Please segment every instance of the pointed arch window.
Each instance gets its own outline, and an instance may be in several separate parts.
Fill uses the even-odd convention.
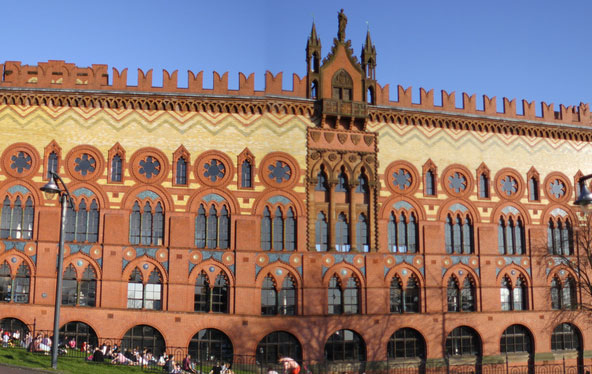
[[[212,312],[217,313],[229,313],[229,283],[228,279],[225,274],[219,273],[216,278],[214,285],[211,292],[212,296],[211,304],[211,308]]]
[[[577,305],[577,294],[576,285],[574,279],[569,275],[563,282],[556,276],[554,276],[551,283],[550,290],[551,302],[551,306],[553,310],[569,309],[574,309]]]
[[[273,250],[279,251],[283,249],[284,232],[284,228],[281,208],[277,207],[275,211],[273,220],[272,224],[273,228]]]
[[[369,242],[368,223],[364,214],[360,214],[358,218],[358,222],[356,224],[357,251],[368,252],[369,250]]]
[[[244,188],[252,188],[252,166],[250,161],[246,159],[242,162],[241,167],[241,187]]]
[[[210,311],[210,287],[209,280],[206,274],[202,271],[196,279],[194,291],[194,311],[199,312],[204,312],[206,313]]]
[[[513,287],[510,280],[506,275],[502,280],[500,288],[500,296],[501,306],[503,311],[511,311],[528,310],[528,305],[527,288],[525,280],[521,277],[518,277],[514,286]]]
[[[123,164],[121,156],[119,154],[115,154],[112,159],[111,162],[111,181],[114,182],[121,182],[122,180],[122,164]]]
[[[72,206],[68,206],[68,211],[66,217],[65,241],[70,242],[85,242],[94,243],[98,242],[99,217],[100,217],[98,205],[96,199],[92,199],[89,206],[87,204],[87,200],[83,198],[76,205],[76,201]]]
[[[348,192],[348,183],[347,176],[344,170],[340,170],[342,171],[338,174],[338,177],[337,184],[335,188],[335,192]]]
[[[290,276],[286,276],[282,284],[282,287],[279,293],[278,307],[278,311],[280,315],[296,315],[297,296],[295,282]]]
[[[178,185],[186,185],[187,183],[187,160],[183,157],[179,157],[176,162],[176,166],[175,183]]]
[[[276,315],[278,311],[277,306],[277,292],[274,279],[269,275],[264,278],[261,290],[261,315]]]
[[[573,255],[574,242],[573,237],[573,231],[571,223],[569,219],[564,219],[560,217],[554,217],[549,220],[547,232],[548,234],[548,250],[549,254],[570,256]]]
[[[425,194],[428,196],[434,196],[436,195],[435,176],[433,171],[432,170],[428,170],[425,175],[425,184],[426,182],[425,189]]]
[[[206,211],[207,206],[200,204],[195,220],[195,244],[197,248],[220,249],[227,249],[230,245],[230,215],[227,207],[224,203],[218,210],[214,204],[209,206],[207,216]]]
[[[296,248],[296,220],[293,209],[289,208],[287,212],[285,224],[285,229],[286,233],[285,238],[285,249],[289,251],[294,251]]]
[[[473,234],[473,227],[471,219],[468,215],[463,218],[459,213],[455,216],[449,214],[446,218],[445,240],[446,250],[447,253],[468,254],[474,253]]]
[[[92,307],[96,305],[96,282],[97,284],[96,272],[89,264],[85,269],[82,276],[79,280],[74,267],[71,263],[64,271],[63,275],[62,294],[62,305],[83,306],[90,306]]]
[[[262,250],[271,250],[271,214],[269,208],[265,206],[261,223],[261,246]]]
[[[349,231],[349,226],[345,215],[343,212],[338,215],[336,224],[335,225],[336,246],[336,250],[340,252],[349,252],[350,248]]]
[[[296,219],[293,208],[289,207],[282,209],[279,206],[275,208],[272,218],[270,208],[266,206],[264,209],[261,225],[261,246],[263,250],[269,250],[280,251],[284,250],[291,251],[295,250],[297,245],[297,228]]]
[[[140,208],[140,201],[135,201],[130,218],[130,237],[129,239],[131,244],[152,245],[162,245],[164,240],[164,211],[161,202],[147,202]]]
[[[479,176],[479,197],[483,199],[486,199],[490,197],[490,193],[489,192],[490,188],[490,184],[489,177],[486,173],[481,173]]]
[[[461,311],[472,312],[476,310],[475,293],[476,295],[475,285],[470,276],[467,276],[464,280],[462,289],[460,295],[461,296],[460,301],[460,305]]]
[[[30,269],[25,263],[21,263],[17,270],[15,277],[11,276],[11,271],[7,261],[5,261],[0,267],[0,302],[29,303],[30,281]]]
[[[323,212],[319,212],[316,219],[315,226],[315,245],[317,251],[327,251],[328,247],[328,228],[326,216]]]
[[[406,252],[413,253],[417,252],[418,232],[417,222],[415,213],[413,212],[407,214],[402,212],[397,216],[395,212],[391,212],[388,223],[388,247],[391,252],[397,252],[404,253]]]
[[[523,255],[525,252],[524,246],[525,240],[525,232],[523,223],[521,217],[500,217],[498,224],[498,245],[500,254],[509,255]]]
[[[390,289],[390,313],[402,313],[404,309],[403,306],[403,291],[401,285],[401,281],[398,276],[394,276],[391,282]]]
[[[162,280],[160,272],[156,269],[153,269],[145,283],[144,282],[142,274],[138,268],[136,267],[130,275],[128,282],[127,307],[130,309],[141,309],[162,310]]]
[[[460,291],[457,279],[453,276],[451,276],[448,281],[447,288],[447,303],[448,309],[447,307],[448,312],[460,312]]]
[[[533,177],[530,177],[528,182],[529,200],[532,201],[538,201],[540,200],[539,191],[539,182],[536,176],[531,176]]]
[[[0,238],[5,239],[32,239],[34,217],[34,207],[32,197],[26,195],[22,197],[19,195],[14,196],[10,195],[6,195],[2,207],[2,212],[0,218]]]
[[[51,174],[52,172],[57,173],[58,171],[58,154],[54,151],[53,151],[49,154],[48,159],[47,168],[46,179],[51,179]]]
[[[360,288],[357,279],[353,277],[349,277],[347,281],[345,289],[343,291],[343,314],[360,314]]]
[[[418,313],[420,310],[420,291],[417,279],[413,276],[410,276],[407,282],[407,285],[405,289],[403,297],[404,305],[404,313]]]
[[[328,290],[328,314],[332,315],[341,314],[343,313],[343,297],[339,279],[335,274],[330,280]]]
[[[315,191],[323,191],[325,192],[329,190],[327,174],[324,170],[324,166],[321,166],[321,168],[317,175],[317,180],[315,186]]]

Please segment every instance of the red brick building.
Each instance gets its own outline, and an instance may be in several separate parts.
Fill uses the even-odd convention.
[[[0,320],[8,329],[25,324],[49,330],[52,326],[60,211],[58,200],[40,193],[51,169],[65,180],[75,204],[68,212],[61,325],[66,335],[82,340],[121,339],[125,346],[180,347],[198,357],[228,359],[235,355],[258,356],[258,360],[275,361],[280,353],[311,361],[398,361],[414,364],[444,358],[471,365],[508,359],[515,364],[538,362],[586,362],[591,343],[586,313],[566,312],[587,298],[577,286],[578,275],[562,265],[562,255],[576,259],[579,251],[574,239],[581,216],[573,206],[576,180],[586,172],[591,153],[592,124],[588,104],[571,107],[542,103],[539,116],[533,102],[523,101],[520,115],[515,100],[503,99],[503,112],[497,110],[496,98],[462,94],[463,107],[457,107],[454,93],[442,92],[441,106],[434,103],[434,91],[421,89],[414,101],[411,88],[398,87],[398,100],[389,99],[390,86],[378,84],[376,50],[368,34],[358,62],[345,35],[347,18],[340,12],[337,36],[325,58],[314,25],[306,46],[307,74],[293,77],[292,89],[282,88],[282,75],[265,74],[265,91],[254,90],[254,75],[239,74],[239,89],[228,88],[228,74],[214,73],[213,88],[203,88],[203,74],[189,72],[187,87],[178,84],[178,72],[163,72],[163,87],[152,86],[152,71],[138,71],[138,86],[127,85],[127,70],[108,72],[106,64],[83,68],[57,60],[30,66],[5,61],[0,88],[1,157],[0,162]]]

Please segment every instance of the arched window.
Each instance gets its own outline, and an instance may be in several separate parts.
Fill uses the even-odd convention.
[[[360,288],[356,278],[350,277],[347,281],[346,286],[343,291],[343,314],[360,314]]]
[[[573,255],[574,242],[573,239],[573,231],[571,223],[568,219],[564,219],[560,217],[554,217],[549,220],[547,232],[548,234],[548,250],[549,254],[570,256]]]
[[[83,344],[87,343],[86,344],[94,347],[98,346],[98,338],[96,332],[87,324],[82,322],[76,321],[67,323],[60,328],[59,333],[60,341],[65,341],[63,342],[74,340],[76,348],[82,348]]]
[[[179,157],[176,162],[176,168],[175,183],[178,185],[186,185],[187,183],[187,160],[183,157]]]
[[[434,173],[432,170],[428,170],[425,175],[425,184],[426,182],[425,189],[425,194],[428,196],[435,196],[436,194],[435,179]]]
[[[396,276],[391,280],[390,291],[390,313],[403,313],[403,291],[401,286],[401,282],[400,277]]]
[[[356,229],[357,247],[358,251],[369,252],[369,240],[368,223],[364,214],[360,214],[358,217],[358,221],[356,224]]]
[[[153,327],[146,325],[137,325],[126,332],[121,342],[121,351],[137,349],[140,353],[144,350],[148,350],[152,352],[154,357],[160,357],[165,351],[166,346],[165,341],[161,333]]]
[[[210,289],[209,280],[206,274],[202,271],[196,279],[194,291],[194,311],[199,312],[210,312]]]
[[[188,347],[188,352],[196,361],[201,362],[219,361],[222,362],[233,362],[233,346],[231,341],[226,334],[216,329],[203,329],[193,336]]]
[[[391,252],[395,252],[406,253],[406,252],[413,253],[417,252],[418,234],[418,230],[416,216],[414,212],[406,213],[402,212],[397,216],[395,212],[391,212],[388,223],[388,247]]]
[[[485,173],[481,173],[479,176],[479,197],[482,198],[489,198],[489,185],[490,187],[489,176]]]
[[[32,239],[34,216],[34,206],[31,196],[7,195],[4,200],[0,220],[0,238],[5,239]]]
[[[328,247],[328,229],[326,216],[323,212],[319,212],[316,219],[315,226],[315,245],[317,251],[327,251]]]
[[[287,207],[284,209],[276,207],[272,218],[270,209],[266,206],[264,209],[261,225],[261,246],[263,250],[269,250],[280,251],[284,250],[291,251],[295,250],[297,245],[297,234],[296,230],[297,224],[295,215],[292,207]]]
[[[417,279],[413,275],[408,279],[404,294],[403,300],[404,302],[404,311],[407,313],[418,313],[420,310],[420,291]]]
[[[220,249],[227,249],[230,245],[230,215],[227,207],[224,203],[219,209],[213,204],[209,206],[207,216],[206,213],[206,206],[200,203],[195,221],[195,243],[197,248]]]
[[[29,303],[30,279],[30,271],[28,266],[24,263],[20,264],[14,277],[11,276],[11,269],[6,260],[0,267],[0,302]]]
[[[459,214],[453,216],[449,214],[446,218],[445,238],[446,250],[447,253],[468,254],[474,253],[473,234],[473,225],[469,216],[467,215],[463,217]]]
[[[339,330],[330,336],[325,345],[324,352],[325,350],[325,359],[330,362],[341,361],[359,361],[361,362],[366,361],[366,349],[365,344],[361,336],[357,333],[351,330]]]
[[[333,314],[343,314],[343,297],[339,279],[335,274],[330,280],[328,290],[328,314],[332,315]]]
[[[274,279],[271,275],[267,275],[264,279],[261,289],[261,315],[276,315],[278,310],[277,307],[277,292]]]
[[[451,276],[448,281],[447,288],[447,303],[448,309],[447,307],[448,312],[460,312],[460,291],[457,279],[453,276]]]
[[[525,235],[524,226],[521,217],[500,217],[498,225],[498,245],[500,254],[509,255],[521,255],[525,254],[525,250],[524,246],[525,240]]]
[[[225,274],[219,273],[216,278],[214,285],[211,292],[212,296],[211,307],[212,312],[217,313],[229,313],[229,283],[228,279]]]
[[[418,331],[411,328],[403,328],[396,331],[389,339],[387,347],[387,354],[389,359],[422,359],[426,357],[426,344],[424,338]]]
[[[302,347],[298,340],[290,333],[282,331],[275,331],[264,337],[258,344],[256,350],[256,361],[264,365],[269,364],[274,364],[278,362],[278,357],[290,357],[301,363],[302,359]]]
[[[325,169],[323,165],[321,165],[321,167],[318,173],[317,174],[317,179],[315,187],[315,191],[323,191],[325,192],[329,190],[327,174],[326,175]]]
[[[252,188],[252,166],[250,161],[248,160],[244,160],[241,166],[241,187],[244,188]]]
[[[575,309],[577,306],[577,292],[575,280],[569,275],[562,281],[556,276],[553,277],[550,288],[551,302],[552,309],[556,310],[563,309]]]
[[[348,180],[347,176],[345,172],[342,167],[342,171],[338,174],[336,187],[335,188],[335,192],[348,192]]]
[[[551,304],[551,306],[553,310],[557,310],[561,309],[561,304],[562,300],[561,293],[562,289],[561,288],[561,284],[558,278],[557,277],[553,277],[550,288]]]
[[[349,225],[346,217],[343,212],[339,213],[335,227],[336,244],[335,246],[337,251],[342,252],[349,252],[350,248],[349,233]]]
[[[282,287],[279,293],[279,306],[278,310],[280,315],[296,315],[297,297],[295,282],[290,276],[286,276],[282,284]]]
[[[353,81],[350,75],[345,71],[345,70],[341,69],[335,73],[332,78],[332,98],[334,99],[346,101],[351,101],[352,97]]]
[[[562,323],[557,326],[554,330],[551,337],[551,347],[552,351],[581,351],[581,340],[580,335],[576,328],[572,324],[568,323]]]
[[[20,335],[20,339],[24,339],[30,331],[28,327],[25,323],[18,319],[14,318],[4,318],[0,320],[0,329],[7,331],[12,332],[14,337],[14,333],[18,333]]]
[[[66,216],[66,220],[65,241],[70,242],[85,242],[94,243],[98,242],[99,212],[98,205],[96,199],[91,199],[88,205],[86,199],[82,197],[77,206],[75,202],[72,206],[68,206],[68,210]]]
[[[539,183],[537,178],[533,176],[533,177],[529,178],[528,186],[529,194],[529,200],[532,201],[538,201],[539,199]]]
[[[63,275],[62,292],[62,305],[83,306],[96,306],[96,282],[97,284],[96,274],[92,266],[88,265],[85,269],[81,278],[78,280],[76,271],[73,265],[71,263],[64,271]]]
[[[475,286],[470,276],[467,276],[463,282],[463,286],[461,292],[461,301],[460,306],[462,311],[471,312],[476,310],[475,294],[476,294]]]
[[[120,155],[119,154],[115,154],[112,159],[111,164],[111,181],[114,182],[121,182],[122,180],[122,159]]]
[[[500,350],[502,354],[511,353],[525,353],[532,354],[532,337],[529,331],[523,326],[517,325],[510,326],[503,332],[500,343]]]
[[[268,207],[264,207],[263,216],[261,222],[261,246],[262,250],[271,250],[271,214]]]
[[[128,283],[128,288],[127,307],[130,309],[141,309],[162,310],[162,279],[160,273],[157,269],[153,269],[145,283],[143,279],[142,274],[138,268],[136,267],[130,275]]]
[[[446,354],[451,357],[466,356],[481,356],[481,341],[476,331],[469,327],[465,326],[460,326],[451,331],[449,335],[447,336],[445,344],[446,348]]]
[[[49,154],[48,159],[47,168],[46,179],[51,179],[51,174],[52,172],[57,173],[58,171],[58,154],[54,151],[53,151]]]
[[[153,245],[162,245],[164,240],[164,211],[161,202],[151,203],[147,201],[141,208],[139,201],[135,201],[130,218],[130,244]]]
[[[528,299],[526,282],[521,276],[517,278],[513,288],[510,280],[506,275],[502,280],[500,290],[500,295],[501,307],[503,311],[508,311],[513,310],[515,311],[528,309]]]

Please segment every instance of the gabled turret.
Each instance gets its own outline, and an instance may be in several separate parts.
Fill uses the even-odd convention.
[[[368,30],[365,43],[362,49],[361,59],[362,61],[362,68],[364,71],[365,76],[364,81],[364,99],[367,103],[371,104],[375,104],[376,80],[375,74],[376,62],[376,48],[372,43],[370,35],[370,31]]]
[[[321,50],[321,42],[317,35],[315,24],[313,23],[311,33],[308,40],[306,49],[307,57],[306,55],[307,67],[307,97],[317,99],[320,90],[319,86],[320,78]]]

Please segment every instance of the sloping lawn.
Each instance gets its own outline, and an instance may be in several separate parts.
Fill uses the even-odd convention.
[[[143,373],[140,367],[135,367],[116,365],[112,365],[108,363],[101,364],[86,362],[83,358],[65,357],[60,356],[58,359],[58,371],[61,372],[71,374],[89,373],[96,374],[112,374]],[[0,348],[0,364],[5,364],[24,367],[37,368],[51,370],[51,357],[45,355],[34,353],[29,353],[23,349],[13,348]]]

